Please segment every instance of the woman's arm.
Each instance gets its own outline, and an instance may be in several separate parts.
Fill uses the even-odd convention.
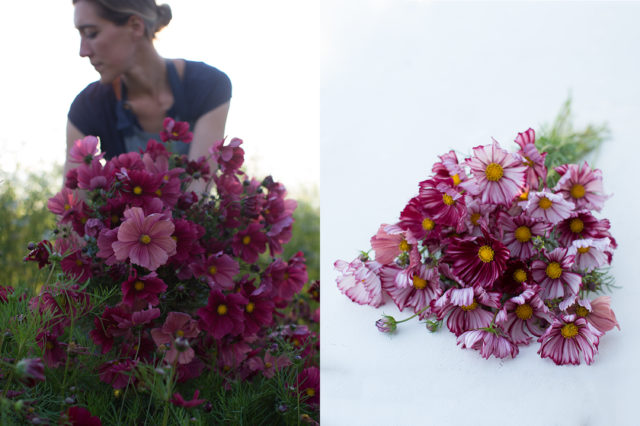
[[[188,158],[191,160],[196,160],[202,156],[210,158],[209,149],[216,141],[224,138],[226,121],[229,109],[230,102],[228,101],[205,114],[197,120],[193,132],[193,138],[190,148]],[[199,194],[206,190],[206,184],[202,179],[193,182],[188,189]],[[215,163],[209,160],[209,166],[214,170]]]

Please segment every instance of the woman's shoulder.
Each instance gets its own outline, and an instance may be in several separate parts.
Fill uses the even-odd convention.
[[[209,111],[229,101],[232,94],[232,87],[231,82],[227,74],[217,68],[203,62],[197,61],[184,60],[184,74],[182,78],[184,92],[190,112],[190,116],[200,116]],[[179,65],[176,66],[179,72]]]
[[[201,80],[231,86],[230,80],[226,73],[225,73],[219,69],[204,62],[198,61],[183,60],[184,75],[186,80],[193,79]]]
[[[89,84],[75,97],[74,103],[84,101],[88,101],[93,102],[101,100],[115,99],[114,94],[113,88],[111,84],[104,84],[99,81],[94,82]]]

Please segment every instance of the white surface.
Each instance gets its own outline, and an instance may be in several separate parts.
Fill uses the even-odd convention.
[[[633,173],[638,170],[640,123],[639,3],[437,3],[400,0],[388,1],[322,0],[321,150],[322,272],[321,420],[323,425],[514,425],[637,425],[639,331],[637,261],[640,235],[637,219],[639,193]],[[482,359],[477,352],[457,348],[454,335],[445,330],[431,335],[415,321],[404,325],[392,338],[378,332],[373,323],[384,313],[398,314],[392,303],[378,309],[356,305],[337,291],[332,263],[337,259],[352,260],[369,242],[381,222],[394,222],[408,199],[417,193],[419,181],[427,177],[437,156],[452,148],[466,154],[473,146],[490,143],[492,136],[511,150],[516,133],[551,121],[571,91],[576,124],[609,122],[613,137],[604,147],[594,166],[603,169],[605,190],[614,194],[599,217],[609,217],[619,247],[614,256],[613,272],[621,288],[612,294],[612,304],[622,328],[604,335],[594,365],[559,367],[536,354],[538,343],[521,349],[519,356],[510,360]]]

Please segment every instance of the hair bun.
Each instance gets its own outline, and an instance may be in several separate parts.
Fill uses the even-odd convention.
[[[168,25],[172,18],[172,14],[170,6],[167,4],[158,5],[157,8],[156,32]]]

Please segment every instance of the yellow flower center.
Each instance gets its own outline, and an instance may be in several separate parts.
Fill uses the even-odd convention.
[[[474,225],[478,225],[478,221],[481,217],[481,214],[477,212],[474,212],[470,217],[470,219],[473,224]]]
[[[253,312],[255,308],[255,304],[253,302],[249,302],[246,306],[246,312],[251,313]]]
[[[151,241],[150,235],[144,234],[140,237],[140,239],[139,241],[145,245],[150,243]]]
[[[588,252],[589,252],[590,248],[591,247],[587,246],[585,247],[579,247],[577,250],[579,253],[584,254]]]
[[[267,369],[272,367],[274,365],[270,362],[266,362],[265,365],[265,366]]]
[[[119,216],[118,216],[114,214],[114,215],[111,216],[111,222],[115,224],[116,223],[118,223],[120,219]]]
[[[120,397],[122,393],[121,389],[115,389],[113,392],[113,394],[115,398],[119,398]]]
[[[213,265],[209,267],[208,272],[211,275],[215,275],[217,273],[217,269],[216,266]]]
[[[159,197],[163,196],[162,195],[162,191],[159,189],[158,188],[155,192],[155,194]]]
[[[527,201],[528,199],[529,192],[528,190],[524,190],[518,197],[518,199],[521,201]]]
[[[416,275],[414,275],[413,278],[413,285],[415,289],[421,290],[427,287],[427,281]]]
[[[71,209],[71,206],[69,204],[65,204],[64,206],[64,210],[67,211]]]
[[[443,196],[442,196],[444,204],[449,206],[455,204],[455,199],[454,201],[453,197],[448,194],[443,194]]]
[[[454,175],[450,177],[452,178],[454,186],[456,186],[461,183],[461,180],[458,174],[454,174]]]
[[[466,312],[475,310],[478,306],[478,304],[474,297],[472,304],[468,305],[465,305],[461,306],[461,309]]]
[[[552,201],[546,197],[541,197],[538,202],[539,207],[545,210],[550,208],[552,205]]]
[[[534,163],[529,157],[525,156],[525,162],[524,160],[523,164],[529,167],[534,167]]]
[[[172,134],[173,137],[178,137],[179,135],[179,133],[175,131],[173,131]]]
[[[568,323],[563,326],[561,330],[561,333],[564,338],[569,339],[574,337],[579,334],[578,333],[578,327],[574,324],[576,323]]]
[[[307,388],[305,391],[306,395],[310,397],[316,396],[315,395],[315,390],[312,388]]]
[[[133,192],[135,195],[139,195],[143,193],[141,192],[143,192],[141,187],[140,186],[136,186],[133,188]]]
[[[563,271],[559,263],[557,262],[551,262],[546,268],[546,274],[549,278],[553,279],[557,279],[561,276]]]
[[[427,231],[429,231],[433,229],[435,225],[434,221],[429,218],[425,218],[422,222],[422,228]]]
[[[143,290],[145,286],[143,282],[139,280],[137,281],[136,281],[134,285],[134,289],[137,291],[141,291]]]
[[[248,235],[247,235],[242,238],[242,242],[244,245],[248,245],[251,241],[251,237]]]
[[[56,346],[50,341],[47,341],[45,345],[46,349],[51,350]]]
[[[180,329],[178,330],[177,330],[175,334],[176,334],[177,337],[184,337],[184,331]]]
[[[494,250],[490,247],[486,245],[485,245],[481,247],[480,248],[478,252],[478,256],[482,262],[487,263],[493,261],[494,257]]]
[[[586,193],[586,191],[583,185],[579,184],[574,184],[571,189],[570,192],[571,196],[576,199],[579,199],[584,197]]]
[[[513,274],[513,279],[518,282],[521,283],[525,282],[527,280],[527,276],[526,272],[522,269],[516,269]]]
[[[75,264],[78,266],[82,266],[83,264],[83,263],[80,259],[76,259]]]
[[[410,250],[410,246],[407,242],[407,241],[403,239],[400,243],[399,246],[400,251],[401,251],[405,252]]]
[[[588,317],[586,316],[590,313],[589,312],[585,307],[579,305],[575,308],[575,312],[578,316],[583,317]]]
[[[533,310],[531,306],[529,304],[525,303],[521,305],[518,305],[515,311],[516,316],[520,319],[525,320],[527,320],[531,318],[533,314]]]
[[[581,219],[577,218],[575,218],[570,221],[569,225],[570,229],[573,233],[580,233],[583,231],[584,227],[584,223]]]
[[[528,242],[531,239],[532,235],[530,229],[526,226],[519,226],[515,231],[514,235],[517,240],[522,243]]]
[[[220,305],[218,305],[217,310],[218,315],[226,315],[228,312],[228,308],[226,305],[222,304]]]
[[[487,180],[495,182],[496,181],[500,180],[503,176],[504,172],[502,166],[496,163],[490,163],[487,167],[485,171],[485,175],[487,179]]]

